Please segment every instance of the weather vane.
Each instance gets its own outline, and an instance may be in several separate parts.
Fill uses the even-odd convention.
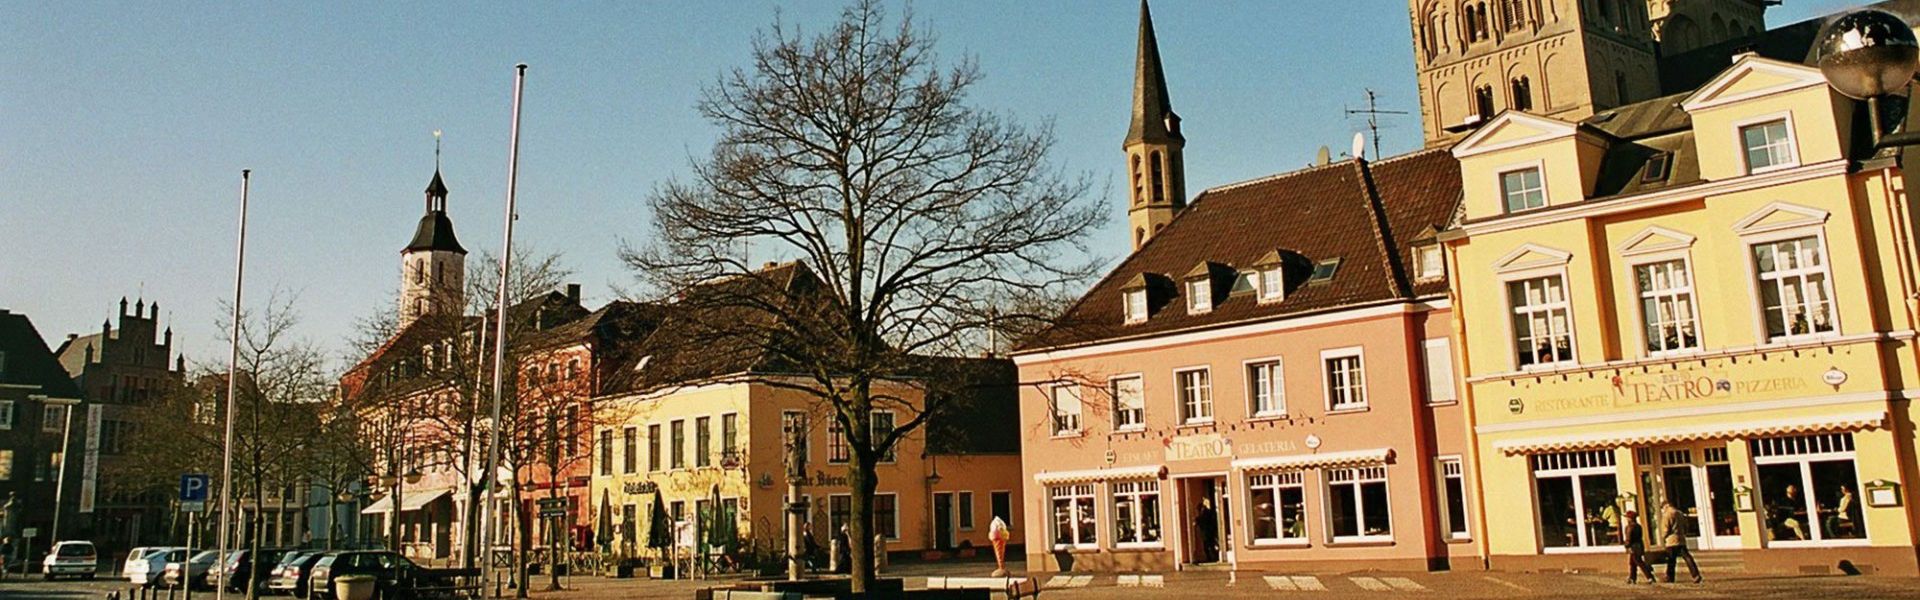
[[[436,128],[432,133],[435,139],[435,160],[436,172],[440,167],[442,130]]]

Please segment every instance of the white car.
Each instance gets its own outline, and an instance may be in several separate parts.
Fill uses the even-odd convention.
[[[43,561],[43,577],[49,580],[61,575],[72,575],[87,579],[93,579],[98,569],[97,552],[91,541],[62,541],[55,544]]]
[[[122,574],[133,584],[151,587],[159,584],[167,563],[185,560],[187,549],[178,547],[145,547],[136,549],[129,556],[123,568]]]

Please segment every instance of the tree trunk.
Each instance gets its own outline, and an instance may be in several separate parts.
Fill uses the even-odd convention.
[[[511,487],[510,504],[514,509],[512,521],[512,528],[516,535],[513,546],[518,550],[514,554],[514,572],[512,576],[515,582],[516,598],[527,598],[530,579],[527,574],[525,555],[530,551],[531,520],[521,513],[525,510],[520,499],[518,477],[516,476]]]

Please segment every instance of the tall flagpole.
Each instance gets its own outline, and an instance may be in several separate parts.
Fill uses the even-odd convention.
[[[503,376],[507,309],[509,302],[507,296],[512,248],[513,226],[516,216],[517,157],[522,95],[527,64],[516,64],[516,76],[513,94],[503,247],[500,255],[499,276],[496,298],[494,365],[493,373],[492,418],[489,429],[488,460],[484,476],[486,480],[486,504],[482,515],[487,521],[482,529],[483,555],[490,558],[495,504],[495,496],[500,449],[501,409],[503,390]],[[483,590],[492,571],[491,564],[486,564],[482,570],[482,582]]]
[[[230,350],[226,402],[219,524],[218,557],[224,558],[227,554],[231,529],[231,483],[235,413],[235,402],[241,329],[241,307],[250,169],[243,169],[236,254],[234,292],[230,340]],[[216,600],[224,600],[225,585],[217,587]]]

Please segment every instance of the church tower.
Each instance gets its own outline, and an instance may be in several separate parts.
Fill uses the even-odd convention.
[[[1172,110],[1147,2],[1142,0],[1131,125],[1123,145],[1127,158],[1130,201],[1128,211],[1132,249],[1136,250],[1168,223],[1185,204],[1183,151],[1184,139],[1180,131],[1178,115]]]
[[[436,170],[426,190],[426,212],[419,222],[412,240],[401,253],[403,277],[400,299],[399,327],[404,328],[420,317],[437,314],[460,315],[464,301],[464,259],[466,252],[457,241],[450,218],[446,214],[447,189],[436,164]]]

